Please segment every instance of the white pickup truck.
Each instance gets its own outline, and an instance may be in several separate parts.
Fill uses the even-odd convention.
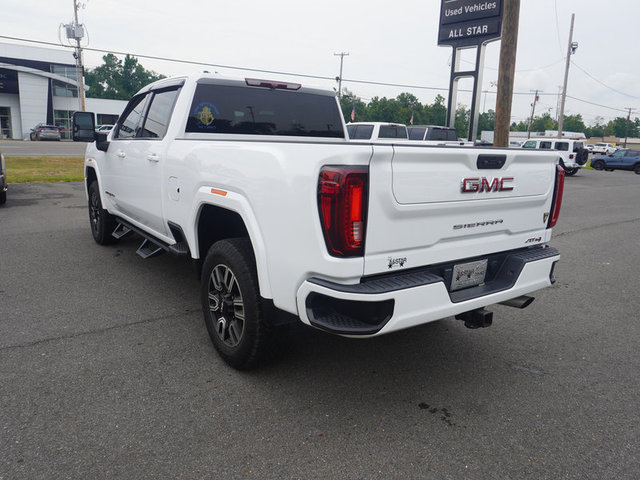
[[[470,328],[489,326],[493,314],[483,308],[496,302],[522,308],[534,300],[527,294],[554,283],[553,271],[560,252],[547,245],[560,210],[564,178],[555,153],[522,150],[438,147],[407,143],[367,144],[349,141],[342,113],[334,93],[290,83],[249,79],[234,80],[206,74],[161,80],[144,88],[132,99],[109,135],[95,133],[92,113],[75,113],[73,139],[92,142],[87,146],[85,168],[90,223],[95,242],[107,245],[133,230],[144,238],[139,252],[144,258],[163,251],[190,256],[199,268],[204,319],[215,348],[228,364],[241,369],[255,366],[270,353],[282,325],[296,320],[331,333],[352,337],[371,337],[456,315]]]

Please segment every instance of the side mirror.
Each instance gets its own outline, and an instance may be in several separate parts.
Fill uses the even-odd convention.
[[[73,141],[92,142],[96,140],[94,115],[90,112],[75,112],[73,115],[73,133],[72,131]]]

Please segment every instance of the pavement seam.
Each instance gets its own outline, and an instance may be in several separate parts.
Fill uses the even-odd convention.
[[[138,321],[110,327],[67,335],[52,337],[25,343],[0,347],[0,353],[12,350],[27,348],[61,340],[73,339],[86,336],[103,333],[124,328],[157,322],[171,318],[185,316],[192,313],[197,310],[191,310],[189,309],[181,314],[166,315],[164,316],[151,319],[146,319]]]

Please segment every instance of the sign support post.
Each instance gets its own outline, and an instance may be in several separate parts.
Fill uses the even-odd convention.
[[[483,68],[486,46],[490,42],[500,39],[502,26],[502,0],[442,0],[438,45],[453,46],[447,117],[447,126],[452,127],[455,123],[458,82],[461,78],[472,78],[474,82],[468,140],[475,141],[477,137],[477,126],[479,118]],[[474,70],[460,71],[460,54],[463,49],[476,48],[476,56]]]

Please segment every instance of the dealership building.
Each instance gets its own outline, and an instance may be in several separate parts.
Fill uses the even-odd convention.
[[[28,139],[31,129],[40,123],[62,127],[63,137],[68,137],[73,113],[79,109],[78,89],[75,60],[71,49],[60,50],[19,45],[15,44],[0,43],[0,139]],[[126,101],[91,98],[89,88],[85,87],[86,96],[85,107],[86,111],[96,112],[96,124],[113,124],[125,107]]]

